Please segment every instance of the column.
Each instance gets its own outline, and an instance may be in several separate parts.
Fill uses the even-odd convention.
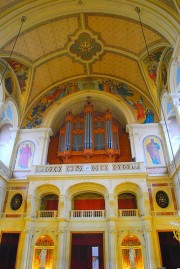
[[[143,222],[144,230],[144,236],[146,248],[147,263],[149,267],[146,269],[157,269],[157,260],[155,252],[154,243],[155,241],[153,237],[153,231],[151,225],[150,220],[144,219],[144,224]]]
[[[44,139],[43,144],[42,157],[41,164],[43,165],[47,163],[47,157],[49,145],[50,139],[51,134],[52,136],[52,132],[51,128],[49,128],[45,130],[44,138],[42,139]]]
[[[170,137],[168,125],[168,122],[164,123],[166,122],[161,121],[160,123],[162,127],[164,138],[164,139],[166,142],[166,144],[168,155],[166,153],[166,156],[169,156],[169,160],[168,161],[172,160],[173,159],[173,155],[171,146],[170,141]]]
[[[58,210],[58,214],[59,218],[65,218],[65,195],[60,195],[59,198]]]
[[[172,99],[173,104],[176,117],[178,125],[179,125],[179,129],[180,127],[180,93],[170,93],[170,95]]]
[[[9,166],[7,163],[7,166],[12,167],[14,164],[14,156],[16,156],[14,150],[14,146],[17,140],[17,137],[19,133],[19,128],[11,128],[9,129],[11,133],[9,147],[9,152],[6,154],[8,154],[12,157],[9,158]]]
[[[112,193],[108,195],[109,210],[108,214],[109,212],[109,216],[107,217],[113,218],[118,216],[118,209],[117,202],[118,204],[117,200],[117,196],[113,193]]]
[[[61,228],[60,230],[59,228],[58,235],[57,252],[57,260],[53,262],[55,263],[53,264],[57,264],[56,268],[59,269],[64,269],[66,268],[65,251],[65,247],[66,233],[65,229]],[[68,269],[68,266],[67,267]]]
[[[180,181],[179,183],[180,175],[180,170],[178,170],[174,176],[174,182],[173,180],[175,192],[177,205],[178,209],[178,214],[180,217]]]
[[[71,243],[70,236],[70,232],[68,228],[65,228],[65,230],[63,242],[64,242],[63,245],[65,245],[61,247],[63,247],[63,254],[62,261],[63,259],[62,264],[63,264],[62,267],[58,267],[58,269],[65,269],[69,268],[69,266],[71,255],[71,246],[70,241]]]
[[[135,152],[134,137],[132,131],[132,127],[129,125],[127,125],[126,128],[126,132],[130,133],[129,134],[130,143],[131,151],[131,155],[133,160],[135,160],[136,157]]]
[[[110,227],[109,232],[109,269],[117,269],[117,233],[114,227]]]
[[[144,192],[142,195],[141,197],[140,195],[140,205],[139,205],[141,209],[140,215],[147,216],[151,215],[150,214],[150,205],[149,196],[148,192]]]
[[[141,124],[128,124],[126,128],[127,132],[129,132],[130,136],[131,151],[132,159],[137,162],[144,162],[144,155],[143,151],[142,144],[140,144],[140,136],[142,135],[143,131]]]
[[[20,249],[20,252],[18,256],[22,257],[21,258],[19,262],[17,260],[17,265],[16,263],[17,268],[24,269],[28,268],[28,264],[30,263],[30,249],[33,247],[31,246],[32,232],[31,233],[32,222],[27,220],[26,227],[22,233],[21,232],[20,240],[18,248],[18,252],[19,252]]]

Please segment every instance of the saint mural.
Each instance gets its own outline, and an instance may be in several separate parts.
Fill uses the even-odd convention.
[[[22,169],[24,170],[31,169],[32,160],[34,149],[34,144],[28,140],[20,145],[18,149],[17,156],[16,160],[15,169]]]
[[[164,165],[164,159],[162,147],[161,142],[157,137],[153,136],[144,141],[144,145],[146,154],[145,153],[146,157],[147,163],[149,165]]]

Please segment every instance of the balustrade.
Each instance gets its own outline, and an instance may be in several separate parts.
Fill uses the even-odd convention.
[[[38,213],[38,218],[53,218],[57,217],[57,210],[39,210]]]
[[[118,216],[121,217],[128,217],[135,216],[139,216],[139,212],[138,209],[120,209],[122,210],[118,210]]]
[[[105,216],[105,210],[74,210],[70,211],[70,218],[104,218]]]
[[[85,164],[70,164],[50,165],[41,165],[33,166],[32,169],[32,173],[30,174],[88,174],[86,173],[96,174],[101,173],[99,174],[116,173],[143,173],[146,171],[144,167],[144,163],[138,162],[127,162],[125,163],[105,163]]]

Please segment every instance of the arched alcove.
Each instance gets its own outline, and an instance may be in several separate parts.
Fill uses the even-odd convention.
[[[76,210],[105,210],[105,202],[104,197],[100,194],[93,192],[86,192],[78,194],[73,197],[73,209]]]
[[[131,182],[126,182],[128,183],[124,183],[117,185],[114,191],[117,197],[118,197],[117,202],[118,213],[119,217],[136,217],[140,215],[142,210],[141,207],[141,202],[139,197],[141,196],[142,191],[140,187],[136,184]]]
[[[61,103],[60,109],[52,112],[53,118],[51,115],[51,127],[54,131],[54,135],[51,139],[49,147],[48,158],[48,163],[73,163],[104,162],[108,162],[131,161],[131,156],[130,145],[128,135],[125,130],[126,124],[135,120],[134,116],[126,103],[120,99],[118,103],[115,97],[109,97],[107,101],[107,94],[94,93],[92,90],[91,95],[88,91],[85,99],[80,92],[72,100],[71,96]],[[88,121],[86,117],[89,112],[90,116],[90,128],[87,132]],[[45,124],[50,124],[50,119],[47,118],[48,122]],[[86,139],[90,139],[89,143]]]
[[[36,205],[35,205],[37,212],[37,216],[40,218],[53,218],[57,217],[59,208],[58,207],[59,203],[59,199],[60,191],[56,186],[48,184],[49,185],[45,184],[44,185],[38,186],[36,190],[35,191],[37,199],[36,200]]]
[[[34,250],[33,261],[32,269],[45,268],[52,269],[53,267],[54,246],[54,242],[52,238],[48,235],[41,235],[37,240],[35,244]]]
[[[71,202],[69,205],[70,213],[70,217],[73,218],[101,218],[105,216],[105,211],[106,207],[105,200],[106,191],[105,187],[99,184],[94,183],[84,183],[82,184],[77,184],[69,188],[67,192],[69,199]]]
[[[129,235],[127,235],[122,241],[121,247],[122,255],[122,268],[124,269],[135,268],[140,269],[144,269],[143,258],[142,251],[142,247],[140,241],[135,235],[131,234]]]

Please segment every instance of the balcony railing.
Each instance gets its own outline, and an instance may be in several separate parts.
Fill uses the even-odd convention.
[[[39,210],[38,213],[38,218],[53,218],[57,217],[57,210]]]
[[[121,217],[133,217],[131,216],[135,217],[133,216],[139,216],[139,212],[138,209],[120,209],[122,210],[118,210],[118,216]]]
[[[146,170],[143,162],[127,162],[123,163],[105,163],[85,164],[70,164],[50,165],[37,165],[32,167],[31,175],[32,174],[44,175],[42,174],[51,175],[65,175],[70,174],[68,175],[83,174],[90,174],[88,173],[95,174],[105,174],[112,173],[116,174],[123,173],[142,173],[146,172]]]
[[[105,218],[105,210],[74,210],[70,211],[70,218],[77,218],[75,219],[80,218]]]

